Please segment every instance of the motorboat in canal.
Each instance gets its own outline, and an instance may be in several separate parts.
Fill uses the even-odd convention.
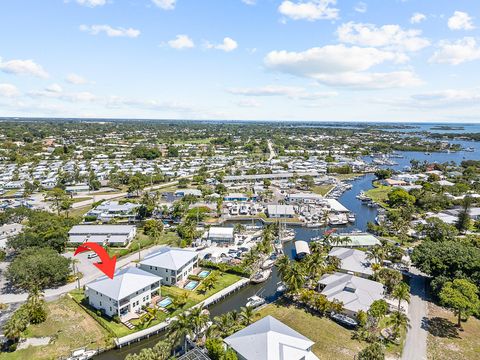
[[[260,306],[266,303],[266,300],[259,296],[255,295],[253,296],[248,298],[247,301],[246,306],[248,307],[255,308]]]
[[[269,267],[269,269],[259,271],[253,275],[250,279],[251,282],[256,284],[264,282],[269,278],[272,272],[272,271]]]
[[[333,214],[329,216],[329,224],[333,226],[343,225],[347,225],[348,223],[348,219],[346,215],[344,214]]]
[[[262,264],[261,267],[264,271],[265,270],[272,268],[275,263],[275,260],[271,258],[267,258]]]
[[[96,355],[98,351],[96,350],[87,350],[84,348],[80,348],[82,349],[79,349],[72,351],[71,356],[66,359],[69,360],[87,360],[92,358]]]
[[[343,314],[332,312],[330,316],[332,319],[343,325],[350,327],[356,327],[358,326],[358,322],[355,320]]]
[[[352,222],[351,223],[355,222],[356,218],[354,213],[349,213],[348,216],[348,222]]]
[[[276,291],[280,293],[282,293],[286,291],[287,289],[287,287],[285,283],[283,282],[278,282],[277,285]]]

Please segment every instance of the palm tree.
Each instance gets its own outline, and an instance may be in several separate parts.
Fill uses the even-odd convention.
[[[392,292],[392,296],[393,298],[398,300],[398,312],[400,312],[401,306],[401,301],[406,301],[408,304],[410,301],[410,287],[405,283],[403,282],[395,286]]]
[[[289,291],[297,292],[304,284],[305,282],[305,276],[303,267],[298,263],[293,263],[293,264],[287,271],[283,278],[283,280],[286,284]]]
[[[400,329],[402,328],[406,328],[409,324],[409,320],[406,314],[403,313],[399,311],[394,311],[387,320],[388,325],[392,325],[393,327],[393,335],[395,340],[399,337]]]
[[[240,310],[240,317],[242,318],[243,322],[244,325],[246,326],[250,325],[253,321],[254,312],[252,311],[254,310],[253,307],[246,306],[248,307],[242,307]]]
[[[32,286],[30,289],[26,305],[29,315],[29,319],[31,323],[36,324],[43,322],[46,318],[45,302],[43,299],[43,294],[40,290],[38,286]]]
[[[202,282],[202,292],[205,293],[209,290],[213,289],[215,286],[216,281],[215,277],[212,276],[207,278]]]
[[[214,317],[213,321],[213,325],[209,328],[209,333],[217,334],[221,337],[226,337],[232,334],[234,329],[235,324],[233,323],[232,318],[230,313],[225,313],[221,315]]]
[[[200,305],[190,310],[189,319],[191,323],[193,326],[193,340],[197,339],[200,335],[206,331],[206,326],[209,320],[209,318],[208,314],[204,311],[203,304]]]
[[[169,334],[173,339],[175,344],[181,339],[187,335],[193,335],[194,325],[191,321],[190,317],[185,311],[176,316],[176,320],[171,323],[169,329]]]
[[[276,262],[276,265],[278,273],[281,278],[283,278],[290,267],[291,266],[291,262],[289,258],[288,257],[284,255],[285,256],[281,256]]]
[[[5,324],[3,328],[3,332],[5,337],[11,340],[16,342],[19,338],[22,332],[27,328],[29,320],[28,318],[28,314],[20,308],[15,312]]]
[[[367,259],[371,261],[373,260],[376,264],[382,264],[385,257],[385,253],[383,247],[379,245],[376,245],[367,251]]]

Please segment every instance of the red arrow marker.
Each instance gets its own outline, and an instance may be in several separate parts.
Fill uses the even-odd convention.
[[[113,279],[115,271],[116,260],[116,256],[113,256],[111,259],[105,249],[101,246],[95,243],[90,242],[86,242],[78,247],[73,255],[75,256],[80,253],[91,250],[95,252],[100,258],[101,262],[95,263],[93,264],[106,275],[110,278]]]

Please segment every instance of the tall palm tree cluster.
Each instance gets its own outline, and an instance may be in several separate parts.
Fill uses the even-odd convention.
[[[3,332],[6,338],[15,343],[18,341],[21,335],[27,328],[29,324],[37,324],[46,320],[47,315],[45,307],[45,302],[43,298],[43,294],[38,286],[32,285],[28,294],[27,302],[19,307],[5,324],[3,330]]]
[[[282,280],[286,285],[290,293],[296,293],[305,286],[308,288],[315,288],[321,276],[328,272],[332,272],[338,267],[338,261],[334,258],[328,258],[326,251],[327,247],[318,242],[312,242],[310,245],[311,254],[307,255],[303,260],[299,262],[290,260],[287,256],[280,257],[276,263],[279,274]]]
[[[193,342],[198,346],[204,346],[208,339],[222,339],[231,335],[252,323],[254,319],[253,307],[242,307],[239,312],[233,311],[214,317],[212,322],[207,311],[202,306],[198,306],[178,315],[170,325],[165,342],[171,345],[167,354],[169,355],[173,347],[178,344],[182,345],[187,349],[187,341]],[[163,357],[159,355],[156,357],[132,357],[126,359],[129,360],[143,360],[158,359],[162,360],[170,358],[167,356]],[[156,355],[155,347],[152,350]],[[145,353],[144,355],[150,355]]]

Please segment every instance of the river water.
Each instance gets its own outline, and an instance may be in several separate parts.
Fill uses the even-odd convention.
[[[351,211],[356,214],[356,221],[352,225],[337,227],[337,232],[349,232],[353,230],[366,230],[368,222],[373,222],[377,214],[377,210],[363,204],[355,197],[362,191],[366,191],[372,188],[372,182],[374,175],[368,174],[352,181],[352,188],[344,193],[338,200]],[[263,297],[269,302],[275,301],[278,296],[276,290],[277,284],[280,280],[274,267],[271,277],[264,284],[249,285],[236,292],[222,301],[213,305],[208,309],[213,317],[229,311],[236,310],[245,305],[249,297],[256,294]],[[399,164],[390,167],[396,170],[400,170],[409,165],[412,158],[421,161],[437,162],[441,163],[453,161],[458,164],[465,159],[480,160],[480,143],[467,141],[456,141],[464,147],[473,147],[476,152],[468,152],[462,151],[455,153],[433,153],[429,155],[419,152],[398,152],[403,157],[392,159]],[[159,334],[126,347],[109,351],[94,357],[100,360],[115,360],[124,359],[129,353],[136,353],[147,347],[153,347],[163,336]],[[292,226],[296,234],[296,240],[304,240],[308,241],[312,238],[322,234],[324,229],[315,229],[298,226]],[[294,241],[284,243],[284,253],[293,259],[294,253]],[[367,161],[372,159],[367,157]]]

